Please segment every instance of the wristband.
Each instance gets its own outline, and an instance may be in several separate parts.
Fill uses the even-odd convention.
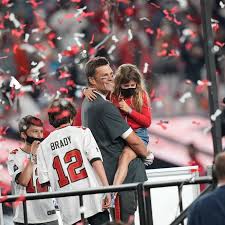
[[[31,153],[29,153],[28,158],[32,163],[36,163],[36,155]]]

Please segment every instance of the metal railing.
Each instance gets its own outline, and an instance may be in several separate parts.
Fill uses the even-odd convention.
[[[181,214],[170,224],[173,225],[177,225],[181,223],[185,219],[187,215],[187,211],[189,207],[183,211],[182,202],[181,191],[180,187],[184,185],[188,185],[208,183],[212,183],[212,178],[208,176],[204,176],[206,177],[201,177],[197,178],[178,181],[173,181],[149,182],[141,183],[125,184],[117,186],[102,187],[96,188],[91,188],[83,190],[75,191],[70,191],[60,192],[62,191],[44,193],[32,194],[27,194],[23,196],[23,202],[24,224],[26,225],[28,224],[27,219],[27,206],[26,204],[27,200],[35,200],[40,199],[55,198],[73,196],[79,196],[80,202],[80,207],[83,207],[83,196],[85,195],[101,193],[117,192],[128,191],[137,191],[137,198],[138,204],[140,225],[153,225],[152,208],[150,193],[152,188],[166,187],[173,186],[177,186],[178,188],[179,202]],[[13,195],[9,196],[4,196],[0,197],[0,203],[9,202],[13,202],[17,201],[22,197],[20,195]],[[211,190],[211,184],[205,191],[204,193]],[[85,219],[84,218],[84,214],[85,213],[81,212],[81,220]]]

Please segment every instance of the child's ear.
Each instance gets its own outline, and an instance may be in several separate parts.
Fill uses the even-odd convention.
[[[26,136],[25,132],[21,132],[20,135],[22,139],[26,139],[27,135]]]

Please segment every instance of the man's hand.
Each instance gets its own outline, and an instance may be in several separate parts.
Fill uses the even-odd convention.
[[[109,208],[111,204],[111,194],[110,193],[106,193],[104,198],[102,202],[102,208],[105,209]]]
[[[130,112],[131,114],[132,108],[123,100],[122,99],[119,103],[119,108],[123,111],[129,114]]]

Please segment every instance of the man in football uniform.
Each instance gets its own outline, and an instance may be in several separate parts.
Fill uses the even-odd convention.
[[[38,156],[37,160],[38,164],[38,173],[41,184],[50,181],[51,186],[54,191],[60,190],[63,191],[80,190],[91,187],[108,186],[108,182],[103,165],[101,153],[91,132],[88,128],[71,126],[76,113],[75,108],[71,102],[65,99],[55,99],[51,105],[48,112],[49,120],[50,124],[56,128],[40,145],[38,151]],[[92,195],[87,195],[83,196],[83,207],[84,216],[91,225],[100,225],[108,221],[109,221],[109,215],[106,209],[110,206],[111,200],[110,194],[105,195],[101,194],[96,194]],[[81,214],[79,198],[78,196],[72,196],[57,199],[64,225],[70,225],[80,222],[81,218]]]
[[[19,130],[20,134],[24,141],[23,147],[14,150],[10,152],[8,160],[8,171],[12,178],[12,183],[15,194],[19,195],[23,195],[27,193],[33,193],[48,192],[48,184],[40,185],[37,175],[37,170],[36,157],[38,146],[43,138],[43,125],[41,120],[35,117],[29,115],[21,119],[19,123]],[[43,199],[41,200],[37,200],[27,201],[27,212],[28,224],[51,225],[58,225],[58,219],[52,199]],[[20,203],[15,209],[13,222],[14,221],[15,225],[19,225],[24,224],[23,206]]]

